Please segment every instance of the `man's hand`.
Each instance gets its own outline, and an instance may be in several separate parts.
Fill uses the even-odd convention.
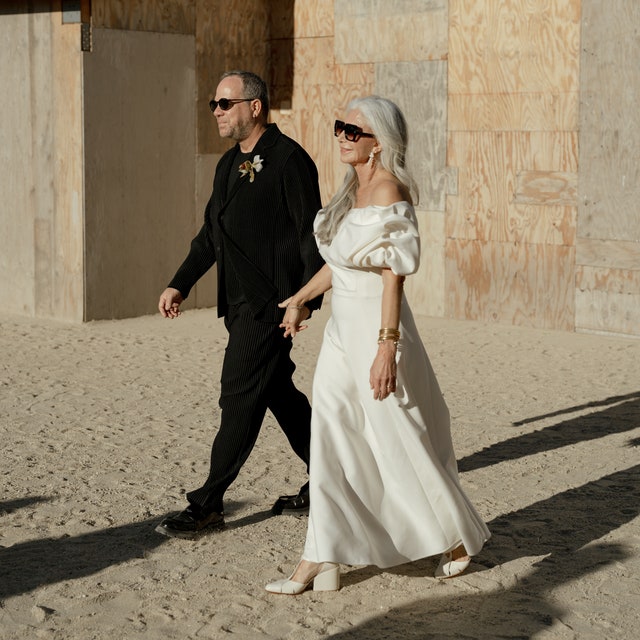
[[[181,293],[176,289],[168,287],[163,292],[160,297],[158,307],[160,312],[163,317],[171,319],[178,317],[181,313],[180,306],[184,299]]]

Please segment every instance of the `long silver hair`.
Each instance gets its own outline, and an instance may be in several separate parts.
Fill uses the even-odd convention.
[[[380,165],[406,186],[411,196],[413,203],[417,204],[419,196],[417,185],[405,167],[408,136],[406,120],[398,106],[390,100],[374,95],[353,99],[347,106],[347,111],[359,110],[370,126],[373,133],[381,146],[381,151],[377,160]],[[324,216],[317,228],[316,235],[319,241],[324,244],[330,244],[339,226],[355,203],[358,184],[357,174],[353,166],[348,166],[343,183],[324,210]]]

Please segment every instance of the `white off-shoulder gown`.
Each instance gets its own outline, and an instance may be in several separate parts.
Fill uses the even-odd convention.
[[[369,372],[375,356],[381,319],[382,268],[389,268],[399,275],[408,275],[418,270],[420,245],[414,209],[408,202],[399,202],[387,207],[372,206],[350,210],[330,245],[319,245],[321,254],[332,270],[332,314],[328,320],[314,378],[310,470],[310,514],[303,558],[312,561],[389,567],[448,551],[463,543],[470,554],[477,554],[491,534],[461,488],[451,439],[449,413],[405,297],[402,301],[400,328],[401,337],[397,353],[397,391],[382,401],[374,400],[369,384]],[[319,212],[316,226],[324,214]]]

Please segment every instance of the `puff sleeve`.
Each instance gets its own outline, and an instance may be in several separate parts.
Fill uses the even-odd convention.
[[[389,268],[397,275],[409,275],[416,272],[419,266],[420,252],[420,242],[415,211],[409,202],[398,202],[386,207],[372,206],[352,211],[349,221],[339,239],[341,246],[349,249],[345,254],[348,262],[357,268]]]

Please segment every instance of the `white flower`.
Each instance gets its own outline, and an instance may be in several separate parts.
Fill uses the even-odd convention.
[[[250,178],[249,182],[253,182],[255,178],[255,173],[261,172],[263,165],[263,160],[259,155],[255,155],[252,162],[248,160],[244,162],[238,167],[242,177],[249,174]]]

